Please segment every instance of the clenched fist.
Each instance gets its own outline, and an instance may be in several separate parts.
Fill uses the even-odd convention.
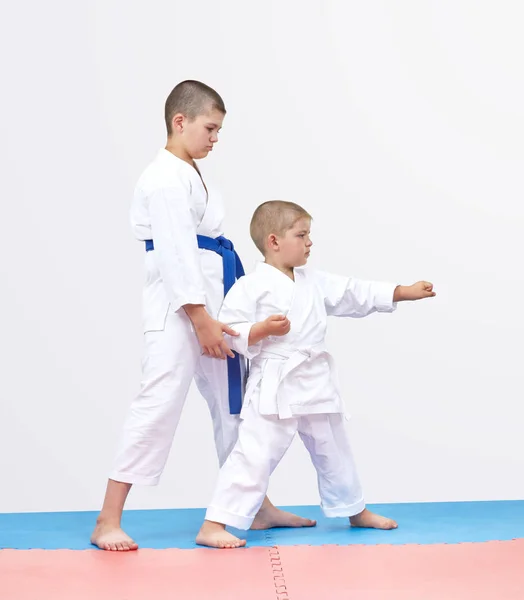
[[[283,315],[273,315],[262,321],[254,324],[250,331],[248,341],[249,346],[256,344],[261,341],[270,336],[282,336],[286,334],[290,331],[290,321]]]
[[[433,284],[426,281],[420,281],[409,286],[397,286],[394,293],[394,302],[405,301],[410,301],[433,297],[437,294],[433,290]]]
[[[282,336],[288,333],[291,325],[289,320],[283,315],[273,315],[268,317],[264,322],[267,334],[267,336]]]

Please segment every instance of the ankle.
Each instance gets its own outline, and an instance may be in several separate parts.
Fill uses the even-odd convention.
[[[208,520],[204,520],[203,527],[208,528],[225,530],[226,529],[226,525],[222,523],[217,522]]]
[[[102,513],[97,517],[96,524],[97,527],[101,526],[108,527],[121,528],[121,523],[119,518],[109,515],[105,515]]]

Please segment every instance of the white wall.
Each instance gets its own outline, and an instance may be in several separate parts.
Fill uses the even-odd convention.
[[[0,420],[0,512],[98,509],[125,409],[138,388],[141,346],[140,317],[143,248],[130,235],[127,212],[136,177],[164,143],[163,100],[181,79],[198,78],[219,89],[229,110],[219,147],[201,167],[223,190],[228,210],[227,234],[235,239],[249,269],[258,257],[248,237],[248,220],[257,203],[279,197],[302,203],[314,216],[314,264],[335,272],[410,283],[423,277],[435,282],[437,299],[401,307],[396,314],[332,323],[329,342],[339,364],[361,474],[370,502],[524,498],[523,385],[522,354],[524,281],[523,140],[522,5],[518,2],[439,1],[358,2],[354,1],[174,2],[66,1],[11,3],[2,17],[1,203]],[[133,492],[128,507],[205,506],[217,475],[210,422],[203,400],[192,390],[161,486]],[[283,504],[317,503],[315,476],[303,450],[297,443],[276,472],[271,487],[273,501]]]

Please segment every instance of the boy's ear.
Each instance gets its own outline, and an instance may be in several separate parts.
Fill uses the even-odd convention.
[[[269,249],[274,250],[278,250],[279,245],[278,244],[278,240],[275,234],[270,234],[267,239],[267,244]]]
[[[180,113],[176,113],[178,114],[175,114],[172,120],[172,130],[181,133],[183,129],[184,121],[185,121],[184,116]]]

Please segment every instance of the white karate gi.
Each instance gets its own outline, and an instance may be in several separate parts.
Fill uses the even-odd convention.
[[[143,294],[143,320],[144,342],[141,389],[131,405],[110,477],[116,481],[148,485],[157,485],[165,465],[189,387],[194,376],[199,391],[207,401],[211,413],[219,464],[223,463],[237,439],[238,416],[229,415],[227,361],[203,356],[191,323],[182,306],[186,304],[204,304],[212,317],[216,318],[224,296],[222,258],[215,252],[198,248],[196,234],[215,238],[222,235],[223,206],[220,197],[209,187],[207,192],[197,171],[187,163],[163,148],[143,173],[136,186],[131,212],[131,224],[137,240],[154,240],[154,250],[146,252],[144,246],[145,282]]]
[[[329,517],[353,516],[361,512],[365,505],[345,426],[344,407],[332,358],[325,346],[327,316],[363,317],[376,311],[391,312],[396,308],[393,299],[395,284],[363,281],[303,268],[295,268],[295,281],[268,264],[259,263],[255,272],[240,279],[226,296],[219,318],[240,333],[239,337],[228,339],[235,350],[251,360],[237,443],[220,471],[217,487],[205,518],[242,529],[249,528],[264,499],[271,475],[298,431],[317,471],[322,510]],[[291,324],[290,332],[284,336],[273,336],[248,347],[249,331],[253,325],[276,313],[287,316]]]

